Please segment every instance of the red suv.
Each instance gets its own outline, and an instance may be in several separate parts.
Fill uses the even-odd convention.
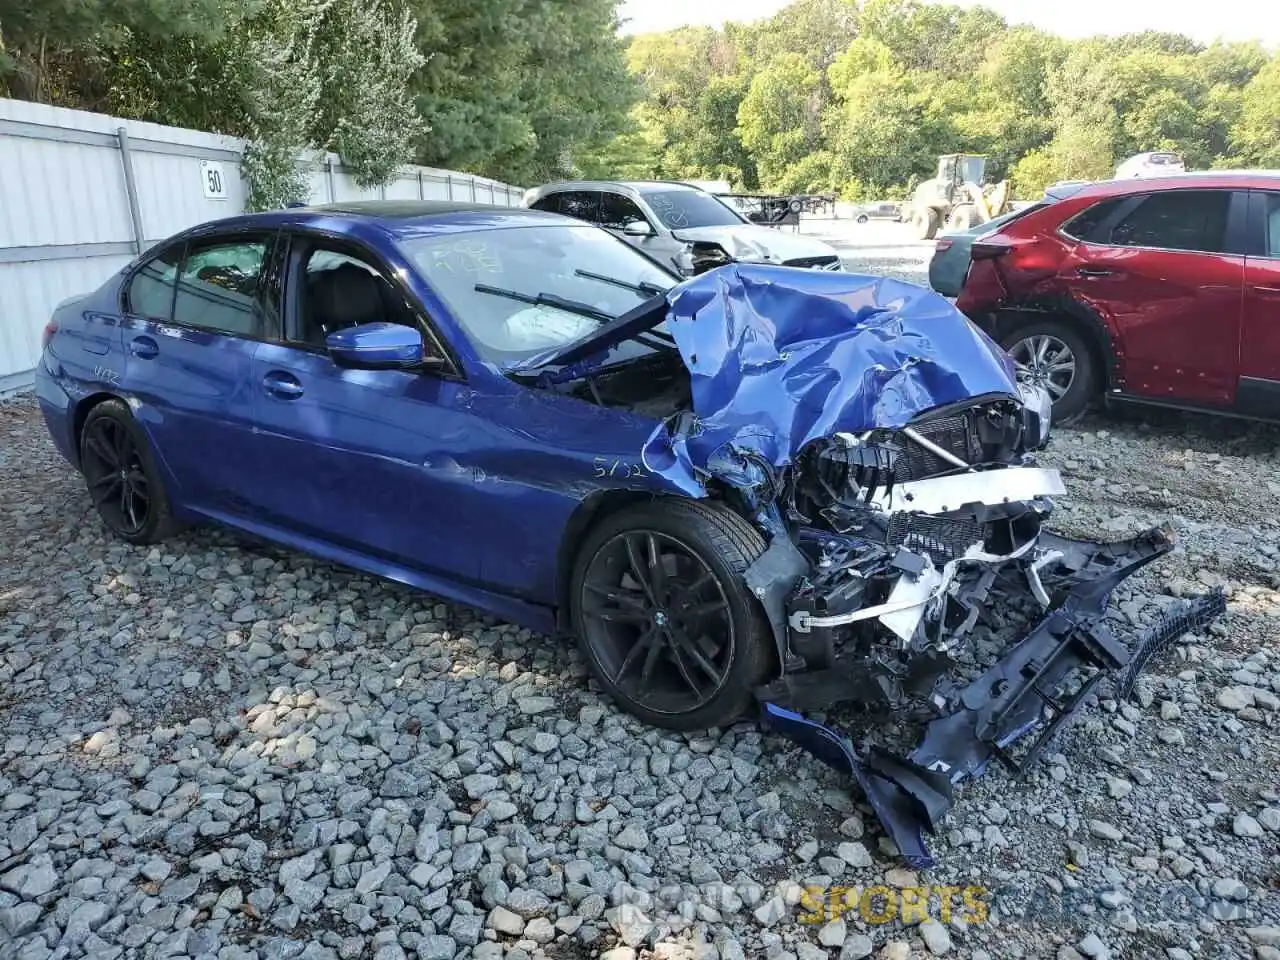
[[[1061,201],[1034,209],[974,243],[968,273],[956,305],[1005,347],[1018,364],[1019,376],[1047,387],[1054,401],[1055,421],[1073,417],[1099,396],[1280,421],[1280,173],[1222,172],[1096,183]]]

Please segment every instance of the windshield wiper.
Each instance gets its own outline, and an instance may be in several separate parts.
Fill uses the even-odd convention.
[[[633,292],[640,296],[651,297],[666,293],[665,289],[651,283],[642,281],[638,284],[634,284],[615,278],[585,270],[577,269],[574,275],[607,283]]]
[[[616,320],[615,316],[584,303],[559,296],[559,295],[541,292],[535,295],[526,294],[516,291],[484,284],[476,284],[474,288],[476,292],[499,296],[533,305],[550,306],[572,313],[606,322]]]

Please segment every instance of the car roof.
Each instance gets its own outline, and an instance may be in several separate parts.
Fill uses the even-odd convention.
[[[579,181],[561,181],[545,184],[537,189],[538,193],[575,190],[631,189],[639,193],[646,193],[658,191],[682,190],[699,193],[708,192],[699,187],[685,182],[664,180],[583,180]]]
[[[248,230],[266,228],[315,228],[355,236],[388,235],[397,239],[545,224],[581,224],[569,218],[558,214],[524,208],[474,202],[419,200],[371,200],[300,206],[266,212],[242,214],[203,223],[169,238],[165,244],[181,238],[232,230]]]
[[[1200,188],[1245,189],[1249,188],[1280,189],[1280,170],[1207,170],[1152,177],[1116,179],[1097,182],[1080,191],[1078,195],[1092,197],[1115,196],[1182,188]]]

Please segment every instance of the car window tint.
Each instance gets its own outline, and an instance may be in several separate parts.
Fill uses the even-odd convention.
[[[1118,197],[1096,203],[1065,223],[1061,229],[1068,237],[1087,242],[1098,242],[1097,232],[1103,223],[1128,197]]]
[[[561,214],[590,222],[597,222],[599,211],[599,193],[584,191],[570,191],[558,194],[559,204],[557,212]]]
[[[1150,195],[1134,210],[1112,228],[1109,240],[1111,245],[1222,253],[1225,249],[1225,235],[1230,199],[1229,191],[1195,191],[1177,190]]]
[[[258,299],[259,286],[267,245],[265,241],[236,241],[209,245],[190,250],[181,270],[174,310],[174,322],[239,336],[262,337],[267,334],[264,314]]]
[[[147,262],[130,280],[126,296],[126,308],[129,313],[151,319],[170,321],[173,304],[174,282],[184,248],[181,244]]]
[[[629,198],[621,194],[606,192],[601,194],[601,200],[599,221],[603,227],[614,229],[622,229],[629,223],[635,221],[646,222],[646,218],[638,206]]]
[[[1280,257],[1280,193],[1265,193],[1266,203],[1266,214],[1265,223],[1267,235],[1267,254],[1272,257]]]
[[[556,194],[552,194],[537,201],[531,204],[531,209],[554,213],[559,211],[559,205],[560,195]]]

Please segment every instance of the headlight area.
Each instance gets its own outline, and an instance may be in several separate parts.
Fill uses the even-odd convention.
[[[718,244],[705,241],[694,241],[686,244],[683,250],[674,258],[677,267],[684,276],[695,276],[734,262],[734,258]]]
[[[1018,388],[1019,399],[1023,408],[1024,433],[1027,439],[1027,448],[1031,450],[1043,449],[1048,443],[1051,426],[1052,412],[1052,398],[1045,388],[1036,384],[1019,383]]]

